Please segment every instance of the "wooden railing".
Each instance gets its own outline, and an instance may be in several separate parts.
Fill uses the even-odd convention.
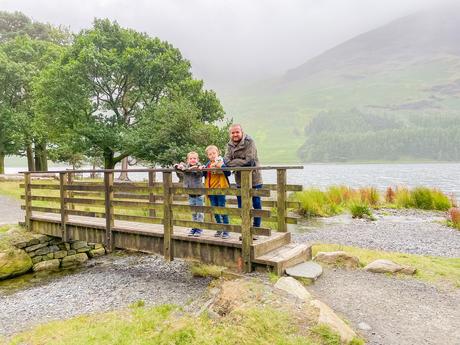
[[[260,217],[264,225],[271,224],[277,231],[286,232],[288,223],[296,223],[297,218],[288,216],[288,208],[298,208],[297,202],[288,201],[288,193],[302,190],[302,185],[287,185],[287,170],[303,168],[298,166],[282,167],[260,167],[259,170],[276,170],[277,184],[265,184],[260,190],[252,188],[252,172],[256,168],[234,168],[226,170],[241,171],[241,185],[239,189],[234,186],[225,189],[185,188],[179,183],[173,183],[173,169],[133,169],[128,172],[147,172],[148,180],[143,182],[114,182],[114,174],[122,170],[101,170],[95,171],[104,175],[101,181],[75,179],[76,174],[95,172],[91,170],[70,170],[54,172],[59,175],[59,183],[32,179],[38,172],[26,172],[23,186],[25,194],[21,197],[26,201],[24,206],[26,226],[30,228],[30,224],[33,212],[60,213],[62,237],[66,242],[72,238],[67,226],[70,215],[105,218],[105,244],[108,251],[113,250],[113,240],[112,231],[117,220],[157,224],[163,224],[164,257],[168,260],[173,260],[172,236],[174,232],[174,226],[192,227],[241,233],[242,241],[242,254],[245,270],[249,271],[251,264],[250,251],[254,235],[270,236],[271,227],[252,227],[253,217]],[[227,195],[227,207],[201,206],[188,206],[188,194],[207,195]],[[213,222],[212,214],[223,214],[231,216],[234,224],[223,225]],[[205,222],[195,222],[190,220],[192,211],[206,214]],[[252,199],[255,195],[262,198],[262,210],[252,209]],[[155,182],[156,173],[162,173],[162,182]],[[235,196],[241,197],[241,208],[234,207],[237,203]],[[276,199],[271,195],[276,193]],[[203,169],[206,171],[215,169]]]

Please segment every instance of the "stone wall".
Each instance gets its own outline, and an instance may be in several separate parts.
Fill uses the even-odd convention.
[[[85,262],[90,258],[101,256],[106,254],[105,248],[102,244],[94,243],[88,243],[84,241],[72,241],[68,243],[64,242],[59,238],[52,237],[41,234],[32,234],[26,239],[20,239],[12,243],[17,248],[25,252],[30,258],[33,264],[32,268],[34,272],[45,270],[56,270],[60,268],[69,268],[74,267]]]

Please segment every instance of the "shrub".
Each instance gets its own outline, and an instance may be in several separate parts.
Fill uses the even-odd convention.
[[[316,188],[311,188],[301,192],[296,193],[294,199],[300,203],[300,213],[308,217],[317,216],[329,216],[334,215],[340,213],[341,209],[340,205],[338,205],[330,200],[326,193]]]
[[[365,188],[360,188],[360,190],[361,202],[374,206],[375,206],[379,203],[380,199],[380,195],[376,188],[374,187],[367,187]]]
[[[365,216],[372,217],[372,213],[368,205],[363,203],[352,203],[349,208],[353,218],[362,218]]]
[[[412,201],[411,194],[407,188],[397,188],[395,202],[397,207],[402,208],[408,208],[413,207],[413,203]]]
[[[460,208],[454,207],[449,210],[449,216],[451,223],[452,221],[452,226],[460,230]]]
[[[390,204],[393,204],[395,201],[396,196],[396,192],[393,190],[391,186],[389,186],[386,191],[385,196],[385,201]]]
[[[434,209],[444,211],[446,211],[453,206],[452,202],[447,195],[446,195],[441,191],[436,189],[432,191],[433,205]]]
[[[411,192],[411,196],[413,203],[414,207],[422,209],[429,210],[433,209],[436,210],[447,211],[451,207],[451,203],[447,195],[438,190],[434,189],[430,189],[425,187],[417,187]]]

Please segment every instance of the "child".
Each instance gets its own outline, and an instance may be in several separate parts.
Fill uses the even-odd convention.
[[[183,163],[175,164],[174,167],[177,171],[178,176],[182,175],[183,179],[183,183],[185,188],[203,188],[202,178],[204,174],[200,170],[199,155],[195,152],[189,152],[187,155],[187,163]],[[203,206],[203,200],[201,195],[189,195],[189,206]],[[193,212],[192,215],[192,220],[196,222],[204,222],[204,217],[203,213]],[[188,236],[198,237],[202,234],[202,230],[198,228],[192,228],[189,233]]]
[[[205,178],[205,184],[206,188],[229,188],[230,184],[228,178],[231,172],[229,171],[208,171],[204,172]],[[219,151],[217,147],[213,145],[209,145],[205,151],[209,160],[205,167],[208,168],[218,168],[225,167],[223,160],[221,156],[219,156]],[[226,203],[225,195],[209,195],[211,206],[225,207]],[[215,214],[214,216],[217,223],[220,224],[229,224],[229,220],[228,215]],[[225,239],[229,238],[229,232],[224,230],[225,231],[218,231],[215,233],[215,237],[221,237]]]

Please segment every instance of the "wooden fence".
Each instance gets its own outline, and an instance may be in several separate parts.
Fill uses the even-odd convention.
[[[167,260],[173,260],[172,239],[175,226],[191,227],[240,233],[242,238],[242,257],[245,271],[251,271],[251,261],[250,251],[254,235],[270,236],[273,227],[276,231],[287,232],[287,224],[297,223],[297,218],[288,215],[288,209],[297,208],[298,204],[288,200],[288,193],[302,190],[302,186],[287,184],[287,170],[303,168],[298,166],[286,166],[282,167],[260,167],[259,170],[276,170],[277,184],[266,184],[260,189],[253,189],[252,184],[252,172],[256,168],[238,168],[226,169],[241,172],[241,188],[232,187],[224,189],[196,188],[185,188],[179,183],[173,183],[173,169],[132,169],[127,172],[146,173],[147,179],[143,182],[114,182],[114,174],[122,170],[96,170],[97,173],[103,174],[103,180],[93,180],[77,179],[76,176],[83,173],[96,172],[92,170],[70,170],[54,172],[59,175],[59,183],[45,180],[32,179],[39,172],[26,172],[23,186],[25,194],[23,194],[26,226],[30,228],[32,212],[60,213],[62,237],[65,242],[73,238],[66,225],[70,215],[105,218],[105,243],[107,250],[112,251],[114,247],[112,232],[115,220],[120,220],[163,225],[163,253]],[[187,204],[188,194],[205,195],[227,195],[227,207],[203,206],[191,206]],[[233,224],[226,225],[213,222],[211,214],[225,214],[231,216]],[[205,222],[195,222],[190,220],[192,212],[206,213]],[[252,208],[252,199],[255,195],[262,198],[262,209],[258,210]],[[252,227],[253,217],[261,217],[264,226],[270,223],[271,227]],[[237,201],[235,196],[241,197],[241,208],[236,208]],[[155,182],[158,173],[162,174],[162,182]],[[211,171],[217,169],[205,169],[202,171]]]

